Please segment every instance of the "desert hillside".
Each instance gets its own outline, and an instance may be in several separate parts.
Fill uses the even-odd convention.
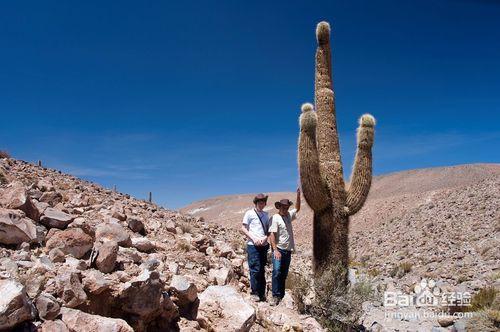
[[[405,262],[413,267],[413,276],[440,278],[454,284],[465,283],[473,289],[481,288],[499,268],[500,246],[500,164],[472,164],[456,166],[422,169],[399,172],[375,177],[368,199],[361,211],[353,217],[350,225],[352,233],[350,245],[353,265],[362,265],[375,274],[393,275],[399,264]],[[252,205],[251,201],[254,194],[244,194],[218,197],[196,202],[180,210],[195,217],[202,217],[208,222],[235,229],[239,228],[243,214]],[[306,204],[294,227],[301,253],[307,256],[310,252],[312,237],[312,212]],[[274,202],[283,197],[295,200],[295,193],[271,193],[267,209],[275,214]]]
[[[293,259],[290,289],[278,307],[270,307],[267,302],[254,303],[249,298],[248,268],[242,238],[235,229],[253,194],[221,197],[194,204],[180,212],[169,210],[61,172],[10,158],[0,158],[0,318],[0,330],[17,331],[200,331],[323,331],[317,321],[308,314],[298,314],[298,302],[310,308],[313,294],[309,286],[299,286],[297,275],[310,281],[312,268],[308,240],[311,230],[309,211],[306,206],[295,228],[302,250]],[[360,330],[425,330],[450,331],[464,324],[464,320],[439,321],[435,318],[407,321],[384,319],[388,309],[379,304],[384,289],[394,289],[410,292],[422,277],[435,279],[442,290],[459,290],[473,292],[488,286],[499,287],[499,239],[500,165],[467,165],[462,166],[411,171],[377,177],[365,208],[353,219],[350,277],[352,284],[370,285],[374,295],[363,303]],[[293,200],[293,193],[272,193],[271,203],[284,195]]]
[[[322,330],[313,317],[298,314],[289,295],[275,311],[279,316],[271,316],[269,304],[251,302],[248,293],[248,269],[240,236],[235,232],[132,197],[54,170],[9,158],[0,158],[0,295],[0,331],[70,331],[74,332],[103,331],[127,332],[132,331],[257,331],[272,330],[284,324],[310,331]]]

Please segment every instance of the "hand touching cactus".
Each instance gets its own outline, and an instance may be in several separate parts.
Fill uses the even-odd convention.
[[[372,176],[372,156],[371,149],[373,144],[375,120],[372,115],[366,114],[360,118],[357,133],[357,150],[349,187],[345,189],[336,120],[334,97],[332,79],[330,41],[330,25],[326,22],[319,22],[316,31],[317,43],[315,75],[315,111],[312,104],[302,104],[302,113],[300,117],[300,133],[298,147],[298,158],[301,183],[305,199],[314,212],[313,234],[313,248],[315,275],[317,278],[327,268],[333,264],[340,264],[344,272],[339,281],[347,285],[348,253],[348,234],[349,216],[354,214],[360,210],[366,199],[370,188]]]

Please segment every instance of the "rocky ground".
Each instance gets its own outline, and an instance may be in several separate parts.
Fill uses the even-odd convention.
[[[248,268],[243,250],[243,240],[234,230],[207,223],[199,218],[187,216],[71,176],[21,161],[5,158],[0,160],[0,295],[0,331],[193,331],[197,330],[220,331],[320,331],[321,327],[312,317],[298,314],[294,300],[288,295],[280,305],[272,310],[266,303],[252,303],[248,295]]]
[[[0,314],[0,331],[263,331],[323,331],[315,318],[298,312],[299,305],[310,306],[312,301],[311,287],[297,288],[298,281],[292,281],[284,299],[277,308],[250,301],[248,294],[249,281],[243,240],[236,230],[217,219],[182,214],[59,172],[16,160],[0,158]],[[402,309],[383,307],[383,291],[417,294],[415,285],[422,283],[422,279],[436,281],[431,290],[473,292],[488,286],[499,288],[499,219],[500,167],[496,165],[450,167],[453,180],[434,169],[395,174],[376,179],[367,206],[353,219],[350,278],[353,285],[367,285],[374,292],[369,300],[363,302],[359,329],[373,331],[466,331],[467,320],[446,316],[435,316],[437,308],[410,306]],[[310,281],[311,272],[310,249],[305,241],[310,234],[305,220],[309,213],[306,206],[302,224],[295,230],[299,235],[301,252],[293,258],[292,275]],[[228,216],[246,207],[234,207],[226,211]],[[394,188],[388,184],[391,176],[399,179]],[[206,204],[197,211],[209,211],[214,208]],[[231,197],[225,197],[225,206],[230,206]],[[430,171],[432,181],[425,180]],[[411,315],[418,311],[420,316]]]

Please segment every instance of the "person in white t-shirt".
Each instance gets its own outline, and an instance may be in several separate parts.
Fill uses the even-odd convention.
[[[291,256],[295,249],[294,236],[293,232],[292,221],[296,219],[297,215],[301,207],[301,192],[298,187],[296,201],[296,208],[289,211],[289,207],[294,203],[287,199],[283,199],[275,203],[275,207],[280,211],[272,217],[271,226],[269,229],[270,234],[269,239],[271,243],[273,255],[272,290],[273,297],[270,305],[277,305],[285,295],[285,285],[291,260]]]
[[[263,194],[258,194],[253,201],[255,207],[244,214],[241,231],[248,239],[247,244],[248,263],[250,274],[251,296],[254,301],[265,301],[266,286],[265,273],[265,267],[267,263],[267,256],[269,248],[268,239],[268,230],[270,225],[268,213],[263,210],[267,203],[268,196]]]

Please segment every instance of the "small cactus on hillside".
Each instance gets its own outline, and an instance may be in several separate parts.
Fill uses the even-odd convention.
[[[298,147],[298,159],[301,184],[305,199],[314,212],[313,235],[313,248],[315,276],[319,277],[331,264],[340,264],[344,271],[339,281],[347,285],[348,257],[348,233],[349,217],[359,211],[365,202],[371,185],[372,175],[372,147],[374,140],[374,132],[375,120],[373,116],[366,114],[361,116],[357,133],[357,150],[350,182],[346,189],[344,181],[338,134],[337,130],[332,75],[330,40],[330,25],[326,22],[321,22],[317,25],[316,34],[318,45],[316,55],[315,82],[315,108],[309,103],[302,105],[302,113],[300,117],[300,133]]]

